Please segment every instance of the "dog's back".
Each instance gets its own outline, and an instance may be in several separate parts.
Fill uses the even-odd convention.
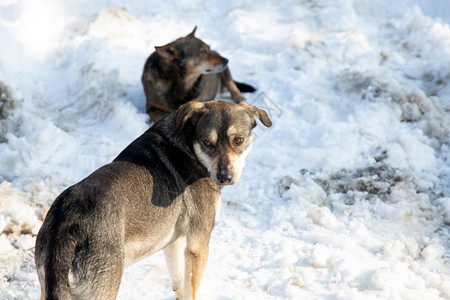
[[[116,235],[108,237],[106,242],[102,228],[108,228],[119,233],[122,223],[121,211],[116,209],[114,198],[109,196],[116,194],[113,189],[109,189],[114,185],[115,177],[120,175],[114,173],[112,168],[109,166],[101,168],[79,183],[66,189],[53,203],[41,228],[36,241],[35,257],[36,265],[42,290],[41,294],[43,299],[71,299],[75,298],[86,299],[105,299],[114,297],[114,291],[109,291],[109,287],[120,284],[118,278],[122,275],[121,251],[107,252],[104,248],[117,248],[121,241],[121,237]],[[102,255],[108,255],[110,260],[100,263]],[[102,279],[92,277],[93,272],[101,274]],[[109,281],[108,287],[101,285],[104,281]],[[112,215],[115,219],[115,223],[108,221]],[[88,255],[94,252],[98,254],[94,256]],[[93,184],[100,181],[103,185]]]

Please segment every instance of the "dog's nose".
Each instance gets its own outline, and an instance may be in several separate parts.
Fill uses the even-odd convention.
[[[223,184],[227,184],[231,183],[232,179],[233,179],[233,175],[230,173],[219,173],[217,174],[217,178],[219,182],[219,183]]]
[[[222,61],[223,66],[227,66],[228,62],[228,59],[227,59],[223,57],[222,58],[221,63]]]

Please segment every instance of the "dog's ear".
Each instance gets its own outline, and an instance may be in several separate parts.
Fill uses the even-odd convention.
[[[258,108],[258,107],[252,105],[245,102],[241,102],[240,105],[243,106],[252,117],[257,117],[266,127],[270,127],[272,126],[272,122],[269,117],[267,113],[263,110]]]
[[[185,104],[181,106],[180,106],[177,112],[175,120],[176,124],[175,123],[177,132],[178,131],[182,129],[187,122],[189,120],[201,114],[205,111],[205,104],[202,102],[189,102]]]
[[[180,52],[175,42],[173,42],[163,46],[155,46],[156,53],[160,56],[167,59],[175,58],[179,56]]]
[[[187,37],[193,37],[191,38],[195,37],[195,34],[197,27],[196,25],[195,27],[191,33],[186,36]]]

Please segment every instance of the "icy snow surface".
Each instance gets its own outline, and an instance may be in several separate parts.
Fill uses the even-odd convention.
[[[210,242],[211,252],[199,294],[204,299],[450,299],[450,294],[450,141],[449,137],[450,87],[450,4],[448,0],[372,1],[368,0],[224,1],[170,1],[2,0],[0,7],[0,299],[39,299],[40,290],[33,259],[34,241],[46,210],[58,194],[116,156],[122,149],[151,125],[144,111],[145,101],[140,79],[144,62],[153,49],[189,32],[197,25],[197,35],[230,60],[230,68],[235,79],[256,86],[259,92],[246,95],[249,102],[267,108],[275,125],[269,129],[257,127],[255,142],[240,184],[224,188],[222,209]],[[126,269],[118,299],[174,299],[162,253],[158,253]]]

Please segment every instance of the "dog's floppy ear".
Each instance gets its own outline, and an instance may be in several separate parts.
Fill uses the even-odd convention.
[[[268,127],[272,126],[272,122],[269,117],[267,113],[263,110],[258,108],[258,107],[252,105],[245,102],[241,102],[240,105],[244,107],[252,117],[256,117],[267,127]]]
[[[179,107],[175,118],[176,126],[177,131],[181,130],[184,126],[187,121],[197,115],[199,115],[205,111],[205,104],[202,102],[189,102]]]
[[[160,56],[164,58],[175,58],[179,56],[180,52],[175,42],[172,42],[168,44],[163,46],[155,46],[156,53]]]
[[[195,37],[195,34],[197,27],[196,25],[195,27],[191,33],[186,36],[187,37]]]

